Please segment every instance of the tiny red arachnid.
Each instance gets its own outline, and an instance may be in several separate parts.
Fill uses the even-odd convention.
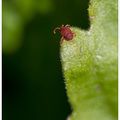
[[[56,32],[56,30],[60,30],[59,31],[62,37],[61,38],[61,42],[64,40],[68,41],[72,40],[75,34],[75,33],[72,32],[70,28],[72,26],[68,25],[63,25],[60,27],[58,27],[54,29],[54,35]]]

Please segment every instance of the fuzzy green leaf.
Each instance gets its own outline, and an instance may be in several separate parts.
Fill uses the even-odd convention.
[[[67,93],[69,100],[70,103],[73,110],[73,111],[70,117],[70,120],[117,120],[117,85],[118,81],[117,70],[117,18],[117,0],[91,0],[90,3],[91,1],[89,8],[89,14],[91,21],[91,26],[89,30],[87,31],[80,30],[79,28],[73,27],[71,28],[72,30],[76,35],[71,41],[64,41],[61,45],[61,53],[60,51],[62,65],[64,74]]]

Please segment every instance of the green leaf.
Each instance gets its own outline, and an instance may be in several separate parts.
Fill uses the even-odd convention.
[[[90,3],[89,10],[89,14],[91,22],[91,26],[89,30],[88,31],[80,30],[79,28],[73,27],[70,29],[77,35],[70,41],[64,41],[61,45],[61,51],[60,53],[61,57],[61,61],[63,69],[65,80],[67,94],[73,111],[70,117],[70,120],[117,120],[117,103],[118,105],[117,97],[118,75],[117,64],[118,64],[117,57],[117,33],[117,0],[91,0]]]

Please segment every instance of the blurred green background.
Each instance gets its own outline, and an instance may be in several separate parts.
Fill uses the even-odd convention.
[[[59,58],[60,37],[59,33],[53,36],[53,29],[56,27],[61,26],[61,24],[68,24],[79,27],[82,29],[89,29],[89,24],[88,13],[87,11],[89,0],[28,0],[2,0],[2,22],[3,20],[2,27],[3,32],[2,34],[3,38],[2,43],[2,48],[3,52],[2,57],[2,64],[3,74],[2,72],[3,80],[3,107],[2,105],[3,111],[3,120],[66,120],[66,117],[71,113],[71,109],[69,104],[67,98],[65,90],[64,80],[61,68],[60,57]]]

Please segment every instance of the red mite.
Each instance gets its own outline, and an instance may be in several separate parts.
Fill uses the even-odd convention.
[[[71,25],[63,25],[60,27],[58,27],[54,29],[54,35],[56,32],[56,30],[60,30],[59,31],[62,37],[61,38],[61,42],[64,40],[68,41],[72,40],[75,34],[71,31],[70,26]]]

